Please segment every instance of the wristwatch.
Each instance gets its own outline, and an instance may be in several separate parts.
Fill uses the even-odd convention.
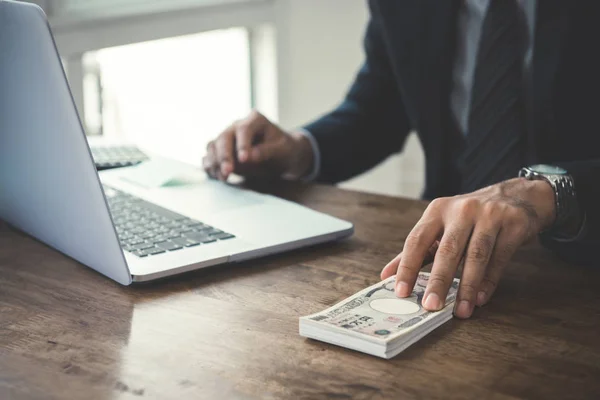
[[[556,209],[556,218],[554,224],[547,232],[558,236],[575,235],[582,219],[578,202],[576,196],[574,181],[571,175],[564,169],[556,166],[539,164],[523,168],[519,171],[519,177],[523,177],[529,180],[544,180],[550,184],[553,189],[554,193]]]

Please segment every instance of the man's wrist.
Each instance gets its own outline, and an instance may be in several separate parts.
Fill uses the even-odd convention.
[[[540,231],[544,231],[550,229],[554,224],[556,220],[556,206],[554,190],[550,183],[544,180],[535,180],[531,181],[524,178],[519,178],[524,181],[524,185],[530,189],[532,196],[532,200],[535,206],[537,214],[540,219]]]

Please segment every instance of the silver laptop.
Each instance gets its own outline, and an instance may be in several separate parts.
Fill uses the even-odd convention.
[[[38,6],[5,0],[0,0],[0,218],[67,255],[122,284],[155,279],[199,268],[241,261],[350,236],[354,230],[352,224],[275,197],[244,190],[208,179],[199,171],[200,178],[195,182],[177,186],[148,188],[123,178],[127,168],[97,173],[45,15]]]

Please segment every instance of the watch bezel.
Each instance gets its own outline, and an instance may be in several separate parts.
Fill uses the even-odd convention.
[[[549,176],[552,175],[568,175],[568,171],[561,167],[547,164],[534,164],[526,168],[537,174]]]

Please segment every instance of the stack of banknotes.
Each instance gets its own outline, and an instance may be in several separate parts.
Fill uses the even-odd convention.
[[[452,318],[459,280],[455,279],[450,289],[444,307],[438,312],[429,312],[423,308],[422,301],[429,277],[428,273],[420,272],[411,297],[399,299],[394,293],[395,277],[391,277],[377,284],[363,290],[335,305],[321,312],[300,318],[300,335],[388,359],[398,354]]]

